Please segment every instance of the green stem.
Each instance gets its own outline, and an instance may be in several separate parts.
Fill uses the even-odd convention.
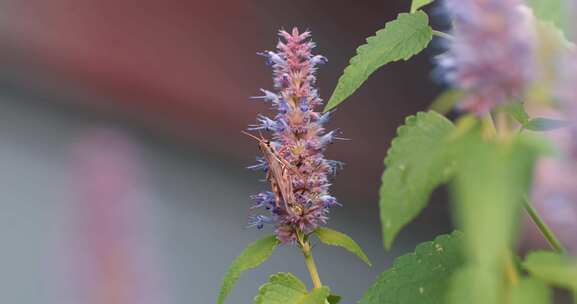
[[[432,30],[433,35],[449,40],[454,40],[454,37],[451,35],[444,32],[439,31],[435,30]]]
[[[525,209],[531,218],[537,226],[551,247],[551,248],[560,253],[565,253],[565,249],[561,242],[558,239],[553,232],[543,220],[540,216],[538,212],[534,209],[527,197],[524,197],[523,204]]]
[[[497,134],[497,131],[492,117],[490,113],[487,114],[481,118],[482,132],[484,139],[490,139],[494,138]]]
[[[310,242],[307,240],[302,243],[302,250],[305,258],[305,262],[307,267],[310,274],[314,289],[315,288],[321,288],[322,286],[316,265],[314,259],[312,255],[312,251],[310,246]]]
[[[519,275],[516,268],[513,260],[513,256],[511,252],[507,252],[505,262],[505,273],[508,280],[511,285],[517,285],[519,281]]]

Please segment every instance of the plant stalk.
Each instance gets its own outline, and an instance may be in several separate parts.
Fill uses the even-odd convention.
[[[505,262],[505,273],[507,278],[511,285],[517,285],[519,281],[519,275],[517,271],[516,267],[513,261],[513,256],[511,252],[507,252]]]
[[[483,137],[486,141],[493,138],[497,135],[497,131],[492,117],[491,114],[487,114],[481,118],[482,132]]]
[[[454,40],[454,37],[451,35],[447,33],[440,31],[436,30],[434,30],[432,31],[433,35],[449,40]]]
[[[315,288],[321,288],[322,286],[318,272],[312,253],[310,245],[310,243],[308,240],[302,243],[302,249],[305,259],[305,263],[310,274],[314,289]]]
[[[551,247],[551,248],[560,253],[565,253],[565,248],[549,227],[543,220],[539,214],[530,203],[529,199],[525,196],[523,200],[523,205],[526,211],[529,215]]]

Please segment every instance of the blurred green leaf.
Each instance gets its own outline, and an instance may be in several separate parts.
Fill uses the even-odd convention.
[[[365,304],[406,303],[431,304],[443,304],[451,275],[463,265],[463,258],[461,249],[463,236],[458,231],[452,234],[439,236],[434,241],[423,243],[417,246],[415,252],[404,255],[395,260],[392,267],[381,273],[374,284],[369,289],[358,303]]]
[[[570,125],[570,123],[566,121],[561,120],[551,119],[538,117],[529,120],[524,126],[525,129],[533,131],[548,131],[566,127]]]
[[[455,126],[453,130],[449,136],[448,141],[454,141],[463,136],[467,135],[473,129],[479,127],[479,120],[477,116],[473,114],[465,114],[456,119]]]
[[[492,272],[484,268],[474,265],[467,265],[460,269],[450,278],[449,287],[445,303],[454,304],[483,304],[498,303],[499,283],[494,277]]]
[[[412,0],[411,8],[410,12],[413,13],[415,12],[422,7],[429,4],[433,2],[435,0]]]
[[[440,184],[447,181],[451,176],[452,163],[447,154],[447,138],[454,130],[453,124],[447,119],[438,113],[431,111],[429,112],[420,112],[413,116],[407,117],[404,125],[397,129],[397,136],[392,142],[384,162],[386,167],[382,177],[382,182],[380,190],[380,214],[385,248],[389,248],[400,230],[408,223],[416,217],[425,206],[432,191]]]
[[[239,278],[242,272],[257,267],[269,258],[276,247],[278,246],[279,242],[274,235],[270,235],[252,243],[233,261],[223,279],[219,295],[217,301],[218,304],[222,304],[232,289]]]
[[[511,294],[511,304],[547,304],[551,303],[551,299],[552,297],[550,288],[545,285],[544,282],[534,278],[522,278],[520,282],[512,287]]]
[[[380,67],[388,63],[400,60],[407,60],[424,49],[432,39],[432,30],[429,24],[428,16],[422,10],[414,13],[402,13],[394,20],[387,23],[384,28],[376,32],[376,35],[368,38],[367,43],[361,46],[357,50],[357,54],[351,59],[348,67],[344,70],[343,74],[339,79],[336,87],[324,110],[325,112],[331,110],[342,102],[357,90],[368,77]]]
[[[466,94],[462,91],[457,89],[448,89],[435,98],[435,99],[430,105],[429,109],[437,112],[441,114],[445,114],[451,111],[455,106],[461,99]]]
[[[577,259],[560,254],[552,252],[539,251],[530,253],[523,264],[526,270],[532,275],[550,284],[570,289],[577,293]]]
[[[347,235],[338,231],[324,227],[318,227],[314,232],[321,241],[325,244],[333,246],[338,246],[343,248],[354,254],[358,257],[364,262],[371,267],[371,262],[362,249],[354,240]]]
[[[521,124],[523,128],[528,130],[535,131],[549,131],[568,126],[570,123],[566,121],[539,117],[535,118],[530,118],[526,111],[525,111],[523,103],[519,102],[512,102],[499,108],[503,111],[511,115],[515,120]]]
[[[468,134],[459,138],[455,144],[458,166],[452,188],[457,223],[467,236],[465,247],[469,270],[462,279],[457,279],[452,289],[473,288],[470,292],[474,295],[487,294],[487,298],[471,299],[472,303],[494,304],[497,300],[489,289],[498,284],[503,274],[503,261],[508,257],[510,248],[517,225],[523,195],[527,193],[531,180],[535,159],[540,152],[532,141],[523,136],[497,140],[484,138],[479,127],[475,128]],[[467,283],[466,278],[473,280]]]
[[[532,9],[536,17],[541,20],[546,22],[550,22],[555,25],[558,29],[567,30],[568,22],[568,9],[567,5],[568,1],[560,0],[527,0],[526,2],[528,6]]]
[[[325,304],[330,292],[328,287],[325,287],[314,289],[309,293],[304,284],[300,280],[290,273],[278,273],[271,276],[268,282],[264,284],[259,288],[259,292],[254,300],[254,304]]]

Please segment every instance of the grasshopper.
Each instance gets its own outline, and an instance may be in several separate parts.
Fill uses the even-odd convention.
[[[270,141],[265,139],[261,136],[260,138],[249,133],[242,131],[242,133],[256,140],[260,150],[264,157],[268,165],[269,169],[267,173],[267,179],[271,185],[271,189],[275,195],[275,205],[278,209],[283,203],[286,210],[294,215],[301,215],[303,211],[301,207],[297,204],[295,199],[293,185],[291,176],[295,174],[300,176],[300,172],[295,167],[280,156],[270,143]]]

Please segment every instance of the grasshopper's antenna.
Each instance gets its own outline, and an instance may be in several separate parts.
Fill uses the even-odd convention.
[[[252,134],[245,131],[242,131],[240,132],[254,139],[259,142],[263,141],[261,140],[263,139],[259,138]]]

